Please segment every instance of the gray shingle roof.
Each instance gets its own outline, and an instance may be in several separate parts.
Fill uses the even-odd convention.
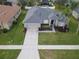
[[[48,3],[48,0],[42,0],[43,3]]]
[[[24,22],[27,23],[42,23],[43,20],[47,20],[49,15],[54,12],[52,11],[54,10],[47,8],[35,7],[31,8],[27,13],[27,17],[26,15]]]
[[[64,22],[64,24],[67,20],[66,16],[64,14],[63,16],[61,12],[57,12],[54,10],[48,8],[34,7],[32,8],[28,11],[26,16],[24,20],[24,23],[43,23],[43,20],[55,20],[56,22],[56,20],[60,22]],[[59,15],[59,16],[58,17],[58,15]]]
[[[53,20],[57,20],[57,14],[59,13],[56,12],[54,12],[49,15],[49,19]]]

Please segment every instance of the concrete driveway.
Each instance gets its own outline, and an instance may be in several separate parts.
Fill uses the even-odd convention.
[[[27,31],[24,42],[24,46],[23,44],[22,50],[19,55],[17,59],[40,59],[38,49],[38,27],[33,27],[33,26],[29,28],[28,27]]]

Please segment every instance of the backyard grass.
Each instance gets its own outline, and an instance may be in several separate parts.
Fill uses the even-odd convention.
[[[39,33],[39,42],[38,40],[39,44],[44,45],[79,45],[79,34],[76,34],[77,26],[77,22],[75,18],[71,15],[67,17],[70,19],[68,19],[69,21],[69,32],[63,33],[65,32],[61,32],[51,33]],[[60,10],[65,13],[69,13],[67,11],[63,11],[66,10],[68,10],[64,7],[59,6],[61,7],[59,8],[58,4],[56,7],[57,10]],[[64,8],[65,8],[66,9],[64,9]],[[62,10],[62,9],[63,9],[63,10]]]
[[[0,59],[17,59],[18,56],[20,52],[20,50],[0,50]]]
[[[24,30],[22,22],[24,19],[26,12],[25,13],[23,9],[18,19],[17,24],[14,24],[11,29],[11,30],[6,33],[1,33],[0,36],[0,45],[16,45],[23,44],[24,37],[24,33],[23,30]]]
[[[40,52],[40,59],[79,59],[79,50],[40,50],[39,54]]]

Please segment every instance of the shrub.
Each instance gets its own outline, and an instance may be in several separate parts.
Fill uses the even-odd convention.
[[[17,24],[17,21],[14,21],[13,24]]]
[[[5,33],[9,31],[7,29],[3,29],[3,33]]]

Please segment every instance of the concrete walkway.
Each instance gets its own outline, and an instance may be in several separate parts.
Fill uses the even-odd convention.
[[[22,46],[22,50],[17,59],[40,59],[38,49],[38,28],[35,28],[31,27],[33,28],[28,28],[27,31],[25,38],[23,48]]]

